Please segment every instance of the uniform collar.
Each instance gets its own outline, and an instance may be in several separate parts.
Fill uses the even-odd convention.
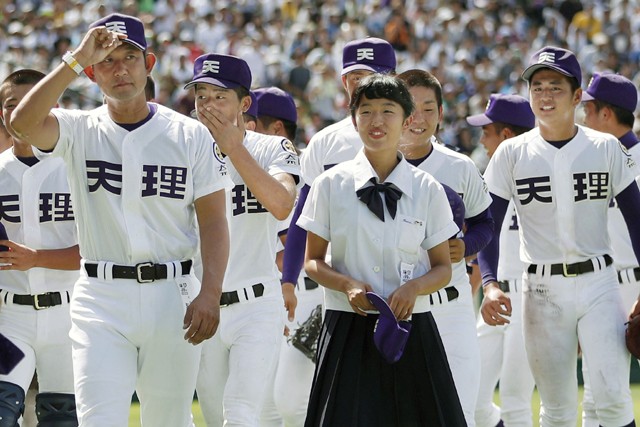
[[[632,132],[634,131],[629,131],[621,137],[620,136],[619,140],[625,147],[625,148],[629,149],[635,145],[639,143],[637,136]]]
[[[412,177],[411,166],[406,160],[402,154],[398,150],[397,155],[400,161],[393,170],[384,182],[391,183],[396,187],[401,190],[405,196],[412,198]],[[353,170],[354,176],[354,192],[370,184],[370,178],[378,178],[377,174],[366,157],[362,148],[354,158],[355,165]]]

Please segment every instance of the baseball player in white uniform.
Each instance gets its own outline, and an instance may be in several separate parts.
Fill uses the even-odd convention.
[[[227,192],[227,212],[230,234],[230,254],[221,297],[221,321],[219,331],[203,350],[197,387],[198,398],[207,424],[211,426],[257,426],[267,391],[272,386],[284,327],[283,299],[287,306],[293,293],[281,289],[278,270],[275,262],[278,222],[287,218],[294,205],[299,168],[299,159],[292,142],[285,138],[265,135],[245,130],[242,115],[249,107],[251,102],[249,91],[252,79],[250,70],[245,60],[229,55],[206,54],[197,58],[194,67],[194,78],[185,87],[195,89],[197,118],[209,129],[226,161],[227,172],[235,186]]]
[[[523,278],[523,326],[527,356],[541,399],[540,423],[542,427],[575,425],[577,416],[576,404],[578,391],[576,372],[578,343],[589,366],[589,374],[599,424],[605,426],[634,426],[633,406],[629,386],[629,354],[625,348],[624,333],[626,320],[606,229],[608,205],[612,197],[616,198],[629,229],[636,255],[640,259],[640,229],[632,223],[640,207],[640,193],[634,180],[638,169],[633,159],[615,137],[575,124],[575,109],[581,101],[581,68],[574,54],[562,48],[547,46],[536,52],[522,77],[529,83],[530,104],[538,122],[537,128],[502,143],[491,159],[484,176],[493,196],[492,213],[497,225],[501,226],[510,199],[514,200],[520,224],[521,258],[527,265]],[[511,313],[511,300],[499,287],[496,272],[499,236],[495,237],[479,256],[485,294],[481,309],[484,320],[490,325],[506,324]]]
[[[512,314],[509,324],[498,326],[489,326],[480,315],[477,322],[477,332],[481,358],[480,385],[475,415],[475,419],[477,427],[492,427],[513,426],[532,427],[531,399],[535,384],[527,363],[522,328],[522,306],[521,302],[522,288],[522,275],[525,265],[518,257],[520,243],[518,220],[513,202],[510,202],[500,235],[500,255],[498,265],[498,279],[501,290],[510,296]],[[482,135],[480,141],[485,147],[490,158],[504,140],[514,137],[535,127],[535,117],[527,99],[519,95],[499,94],[491,94],[485,112],[465,119],[472,126],[482,127]],[[500,408],[493,401],[494,391],[499,380]]]
[[[461,196],[464,203],[467,228],[464,234],[448,241],[452,265],[452,277],[448,285],[431,296],[431,311],[438,326],[468,426],[475,426],[474,417],[480,377],[480,358],[475,325],[476,321],[471,288],[466,270],[465,257],[475,255],[479,249],[485,246],[492,237],[493,223],[488,210],[491,200],[481,174],[471,159],[438,143],[434,135],[443,115],[442,89],[439,81],[429,72],[421,70],[408,70],[397,76],[407,84],[416,105],[412,122],[402,135],[399,148],[409,163],[430,174],[440,182],[448,186]]]
[[[79,275],[80,260],[74,216],[64,162],[59,158],[36,159],[30,144],[13,137],[13,148],[0,154],[0,221],[9,235],[0,244],[10,249],[0,253],[0,305],[0,331],[24,353],[25,357],[8,375],[0,375],[0,426],[18,426],[18,419],[25,409],[25,395],[36,370],[38,375],[39,392],[36,397],[36,413],[40,425],[78,426],[73,386],[73,375],[71,351],[69,305],[73,286]],[[27,92],[46,75],[28,68],[12,72],[0,86],[0,102],[3,120],[8,123],[14,109]]]
[[[638,100],[637,90],[633,82],[621,75],[610,73],[595,73],[589,83],[582,96],[585,115],[584,120],[586,126],[596,130],[609,133],[616,136],[636,161],[640,158],[640,146],[637,136],[632,132],[635,119],[634,114]],[[617,271],[625,311],[630,312],[640,292],[640,268],[634,254],[630,238],[621,213],[614,199],[611,199],[607,225],[612,247],[612,253],[615,267]],[[599,427],[589,378],[587,361],[583,358],[582,365],[584,382],[583,409],[583,427]],[[636,177],[637,183],[640,177]]]
[[[111,14],[93,23],[77,49],[63,56],[62,62],[20,102],[10,121],[16,134],[42,150],[51,150],[66,163],[77,223],[83,267],[71,300],[71,336],[77,412],[80,426],[98,427],[127,425],[132,393],[136,391],[141,404],[141,423],[155,426],[192,426],[191,409],[201,347],[196,345],[215,334],[218,324],[221,286],[228,255],[228,231],[225,213],[225,189],[230,181],[222,174],[225,165],[213,156],[213,141],[207,129],[197,121],[145,100],[146,79],[156,60],[147,50],[143,22],[129,15]],[[48,108],[83,70],[103,91],[106,104],[90,112]],[[201,287],[191,268],[199,242],[205,270]]]

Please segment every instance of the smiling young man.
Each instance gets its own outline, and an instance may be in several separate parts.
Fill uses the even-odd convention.
[[[589,361],[590,378],[599,424],[605,426],[634,426],[633,407],[629,386],[629,356],[624,342],[625,319],[616,272],[613,266],[606,224],[609,201],[615,196],[629,229],[636,259],[640,258],[640,229],[635,220],[640,207],[640,194],[634,179],[637,165],[615,137],[575,124],[575,110],[582,98],[582,72],[575,55],[566,49],[548,46],[535,53],[522,76],[529,84],[530,104],[538,122],[537,128],[502,143],[492,157],[485,173],[485,178],[493,197],[492,213],[496,222],[496,236],[479,255],[485,295],[480,311],[488,325],[506,324],[511,313],[511,300],[501,289],[496,279],[499,233],[509,200],[513,198],[520,223],[521,259],[528,265],[523,275],[523,327],[527,356],[542,402],[540,421],[542,427],[575,425],[577,413],[576,357],[579,345],[585,358]]]
[[[225,165],[212,156],[213,141],[207,129],[195,120],[182,116],[163,106],[147,102],[144,89],[156,59],[147,49],[143,23],[138,18],[114,13],[93,23],[77,48],[63,56],[61,64],[31,90],[16,108],[11,119],[11,127],[20,139],[65,160],[78,227],[80,253],[83,259],[80,277],[75,285],[71,305],[71,330],[73,365],[78,418],[81,426],[103,427],[127,425],[131,396],[136,391],[141,403],[141,419],[144,424],[171,427],[192,425],[191,410],[200,354],[200,343],[214,335],[218,327],[221,287],[228,256],[228,231],[225,213],[225,189],[230,182],[222,173]],[[51,109],[66,87],[84,71],[103,90],[105,105],[90,111]],[[199,245],[205,267],[201,287],[191,267]]]

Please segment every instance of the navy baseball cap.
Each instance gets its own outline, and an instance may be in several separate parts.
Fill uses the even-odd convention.
[[[251,104],[249,108],[245,113],[251,116],[256,119],[257,119],[258,115],[258,105],[257,98],[254,92],[250,91]]]
[[[141,20],[135,17],[118,13],[114,13],[100,19],[89,25],[89,29],[100,26],[104,26],[111,31],[121,33],[127,36],[123,41],[128,42],[143,51],[147,49],[147,41],[146,41],[144,25]]]
[[[380,313],[375,326],[373,339],[376,347],[384,359],[389,363],[395,363],[401,358],[409,336],[411,328],[411,323],[407,321],[398,321],[384,298],[373,292],[367,292],[367,297]]]
[[[528,82],[535,71],[545,67],[556,71],[562,74],[576,79],[581,86],[582,81],[582,72],[578,61],[574,53],[566,49],[550,46],[546,46],[533,54],[530,60],[528,68],[525,69],[521,77]]]
[[[588,85],[587,89],[583,92],[582,101],[599,100],[621,108],[633,113],[636,109],[637,105],[637,90],[634,84],[628,79],[622,75],[611,73],[594,73]]]
[[[277,87],[267,87],[254,90],[257,98],[258,112],[258,116],[268,116],[296,123],[297,121],[297,111],[294,99],[290,94]]]
[[[396,58],[394,49],[391,44],[384,40],[379,38],[369,37],[370,38],[361,39],[349,42],[343,47],[342,72],[342,76],[352,71],[359,70],[366,70],[378,73],[385,73],[394,72],[396,67]]]
[[[4,335],[0,334],[0,375],[6,375],[10,373],[25,356],[23,352],[11,341],[7,338]]]
[[[520,95],[508,94],[491,94],[484,113],[467,117],[466,120],[469,125],[474,126],[484,126],[492,123],[499,122],[515,126],[531,129],[535,127],[535,117],[528,100]]]
[[[198,83],[206,83],[224,88],[231,89],[241,86],[250,91],[252,80],[251,70],[245,60],[235,56],[220,54],[205,54],[198,57],[194,64],[194,76],[191,82],[187,83],[184,88],[186,89]]]

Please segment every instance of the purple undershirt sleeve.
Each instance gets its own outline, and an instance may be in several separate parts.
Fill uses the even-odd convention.
[[[640,191],[635,181],[626,188],[615,197],[616,200],[627,225],[634,253],[640,265],[640,223],[637,219],[640,211]]]
[[[467,257],[477,253],[489,243],[493,236],[494,227],[494,223],[489,207],[486,210],[475,216],[465,219],[467,230],[462,239],[465,244],[465,251],[464,256]]]
[[[478,252],[478,263],[481,271],[482,279],[482,285],[484,286],[490,282],[497,281],[497,271],[499,255],[499,246],[501,227],[508,208],[509,201],[492,194],[492,203],[490,207],[490,211],[494,221],[493,237],[485,247]]]
[[[301,214],[305,202],[311,186],[304,185],[300,191],[294,213],[289,226],[285,247],[283,262],[282,283],[296,283],[303,266],[306,241],[306,231],[297,225],[296,223]]]

